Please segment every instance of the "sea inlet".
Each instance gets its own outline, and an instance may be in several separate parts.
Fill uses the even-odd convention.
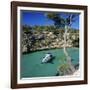
[[[64,58],[65,60],[65,54],[64,56],[63,48],[58,48],[60,49],[55,49],[45,50],[33,52],[26,54],[22,54],[21,57],[21,63],[20,67],[21,75],[20,74],[21,78],[27,78],[40,77],[44,77],[55,76],[57,72],[58,67],[64,63],[65,62]],[[75,65],[79,64],[79,48],[67,48],[67,50],[72,59],[72,64]],[[42,60],[46,53],[53,53],[51,54],[55,56],[55,57],[51,62],[45,63],[42,64],[42,62],[41,64]]]

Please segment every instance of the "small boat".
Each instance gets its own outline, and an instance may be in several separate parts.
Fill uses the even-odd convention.
[[[47,53],[43,59],[42,58],[42,63],[46,63],[51,62],[54,57],[51,53]]]

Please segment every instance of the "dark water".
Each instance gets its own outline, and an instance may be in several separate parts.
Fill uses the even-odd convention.
[[[22,55],[21,58],[21,78],[24,78],[29,77],[27,78],[32,77],[40,77],[51,76],[55,76],[57,71],[58,66],[60,66],[63,62],[64,64],[63,60],[65,57],[63,51],[63,49],[52,49],[50,50],[46,50],[35,52],[28,54]],[[72,59],[72,63],[75,65],[79,63],[79,49],[77,48],[68,48],[67,50]],[[45,55],[45,54],[49,52],[52,53],[55,57],[52,61],[51,63],[47,63],[41,64],[42,59]]]

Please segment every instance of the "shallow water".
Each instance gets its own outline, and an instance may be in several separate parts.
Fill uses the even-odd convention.
[[[47,50],[39,51],[28,54],[21,55],[21,78],[32,77],[41,77],[50,76],[54,76],[56,75],[58,66],[60,66],[63,62],[64,64],[63,58],[64,60],[65,55],[64,57],[63,49],[50,49],[52,50]],[[67,50],[72,59],[72,63],[75,65],[79,63],[79,49],[77,48],[67,48]],[[43,57],[44,57],[47,52],[48,54],[48,52],[52,53],[55,57],[52,61],[51,63],[46,63],[42,64],[41,62]]]

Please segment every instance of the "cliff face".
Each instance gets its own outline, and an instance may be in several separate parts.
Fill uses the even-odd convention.
[[[25,53],[37,50],[49,49],[54,48],[62,48],[64,44],[63,32],[59,30],[55,32],[56,31],[52,32],[54,31],[38,31],[35,30],[27,32],[22,32],[22,42],[21,40],[22,45],[21,43],[22,49],[22,53]],[[72,30],[70,30],[67,34],[67,42],[66,46],[69,47],[79,47],[79,32],[77,31],[72,32]]]

